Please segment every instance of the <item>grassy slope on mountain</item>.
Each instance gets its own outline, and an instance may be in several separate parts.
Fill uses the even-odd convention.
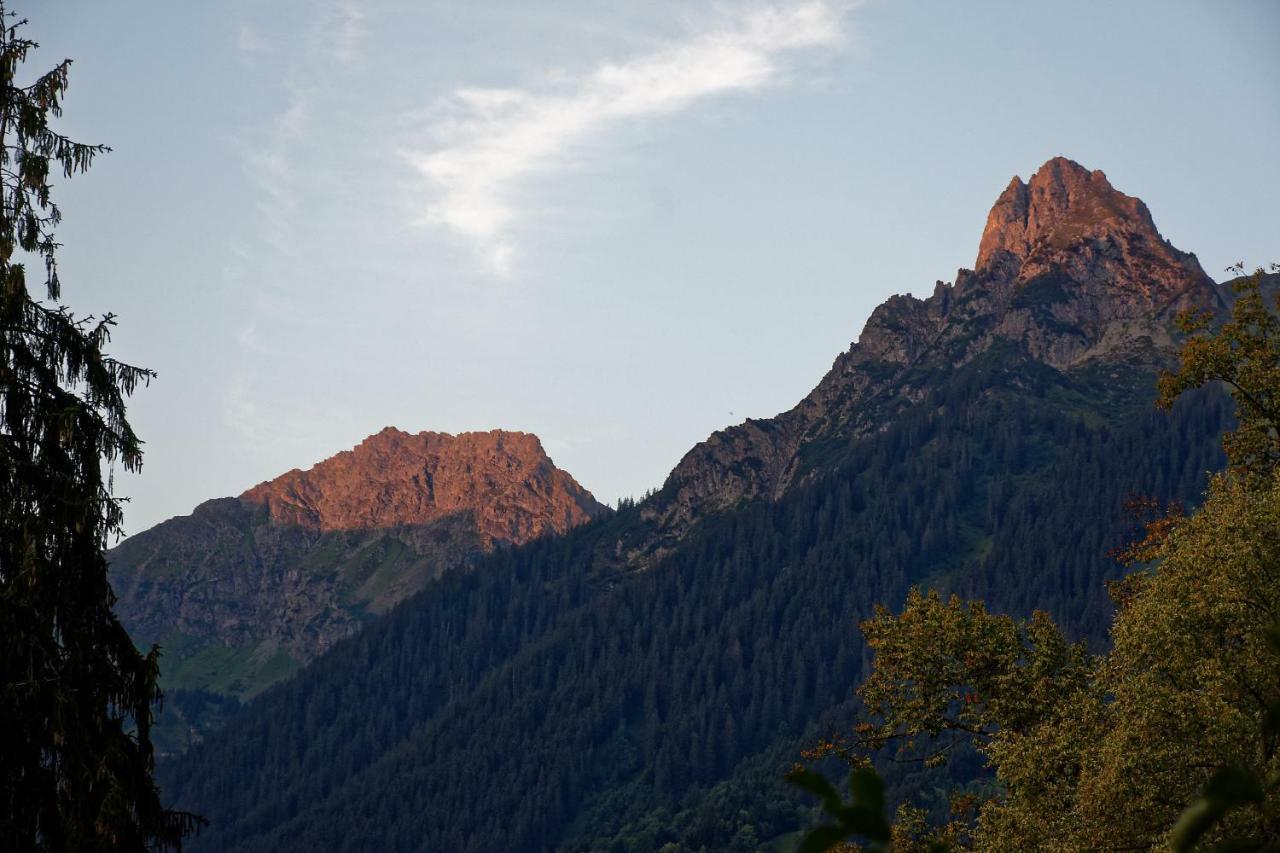
[[[143,649],[157,642],[163,651],[162,682],[167,701],[158,716],[154,737],[161,754],[178,753],[227,720],[241,704],[300,669],[310,658],[314,644],[328,645],[387,609],[386,601],[396,601],[440,574],[443,568],[462,564],[482,547],[466,515],[449,516],[433,523],[380,530],[319,531],[271,524],[264,510],[234,498],[207,502],[189,516],[173,519],[127,540],[109,553],[114,581],[123,601],[121,609],[136,644]],[[299,611],[311,608],[316,633],[298,636],[277,629],[281,609]]]
[[[456,566],[483,548],[466,513],[445,517],[431,523],[370,530],[321,531],[272,523],[264,508],[229,497],[204,503],[188,516],[175,518],[126,540],[109,553],[114,583],[121,598],[120,608],[138,645],[162,644],[165,652],[165,689],[206,690],[244,701],[307,661],[315,653],[422,586],[446,567]],[[281,625],[280,609],[315,610],[314,618],[298,632]]]
[[[910,584],[927,580],[1020,613],[1039,606],[1080,634],[1099,640],[1111,614],[1102,583],[1117,570],[1104,553],[1132,532],[1122,507],[1131,492],[1192,501],[1220,460],[1216,437],[1227,416],[1222,396],[1210,395],[1167,416],[1150,411],[1150,375],[1065,375],[1002,352],[934,383],[930,395],[878,435],[822,452],[839,467],[774,503],[753,502],[700,521],[675,552],[640,574],[619,574],[612,559],[621,540],[644,538],[643,523],[634,511],[484,561],[470,574],[451,575],[316,662],[303,675],[263,695],[238,722],[163,771],[170,794],[213,821],[195,850],[492,850],[596,849],[651,850],[668,841],[716,850],[778,835],[800,825],[799,805],[780,780],[781,765],[828,720],[848,719],[851,686],[865,674],[867,656],[856,626],[875,602],[897,604]]]
[[[162,644],[165,653],[164,686],[176,699],[181,691],[199,691],[238,701],[249,699],[451,568],[463,568],[478,554],[580,524],[606,510],[566,472],[556,468],[535,435],[499,430],[480,433],[408,433],[389,427],[305,470],[295,469],[235,497],[205,501],[189,515],[174,518],[127,539],[109,552],[118,613],[138,645]]]

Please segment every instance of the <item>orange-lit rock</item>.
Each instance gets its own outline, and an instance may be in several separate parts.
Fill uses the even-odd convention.
[[[554,466],[534,434],[498,430],[457,434],[429,432],[410,434],[389,426],[348,451],[343,451],[304,471],[296,469],[242,493],[241,499],[267,505],[273,522],[325,531],[373,529],[426,524],[456,513],[470,514],[477,532],[488,542],[521,544],[546,533],[562,533],[600,513],[603,507],[567,473]]]

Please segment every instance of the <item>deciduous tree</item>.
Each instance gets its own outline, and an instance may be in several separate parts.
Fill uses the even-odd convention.
[[[1070,644],[1044,613],[1025,621],[988,613],[981,604],[914,590],[897,616],[881,608],[862,627],[875,657],[873,673],[859,689],[870,718],[849,741],[830,740],[809,753],[810,759],[836,754],[862,765],[870,753],[889,747],[894,759],[943,763],[956,743],[971,742],[985,755],[999,785],[997,792],[941,829],[927,830],[917,809],[900,809],[894,839],[925,838],[994,851],[1140,850],[1230,840],[1233,849],[1272,850],[1280,837],[1280,668],[1277,664],[1280,614],[1280,323],[1265,297],[1262,270],[1237,283],[1231,318],[1215,328],[1209,316],[1190,314],[1180,320],[1187,335],[1177,369],[1161,376],[1159,403],[1167,409],[1181,393],[1214,382],[1226,383],[1237,403],[1238,427],[1223,436],[1229,469],[1212,479],[1203,505],[1189,517],[1175,511],[1148,524],[1146,539],[1123,554],[1137,570],[1112,587],[1118,608],[1107,653],[1090,657],[1082,646]]]

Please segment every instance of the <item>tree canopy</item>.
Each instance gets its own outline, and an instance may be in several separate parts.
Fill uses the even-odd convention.
[[[882,607],[861,627],[875,656],[873,671],[858,690],[870,718],[847,741],[831,740],[808,753],[813,759],[838,754],[859,766],[886,747],[891,758],[941,764],[958,744],[973,744],[986,758],[998,785],[943,827],[927,827],[916,808],[902,807],[894,837],[904,851],[919,839],[984,850],[1138,850],[1230,840],[1235,849],[1272,849],[1280,835],[1280,431],[1280,324],[1264,296],[1262,270],[1239,282],[1230,320],[1215,327],[1201,314],[1181,318],[1187,338],[1176,369],[1161,376],[1159,404],[1167,409],[1182,393],[1209,383],[1224,382],[1237,402],[1238,425],[1223,436],[1229,469],[1211,479],[1204,503],[1189,517],[1176,510],[1149,522],[1145,539],[1122,553],[1135,571],[1111,587],[1117,607],[1108,652],[1091,656],[1040,611],[1027,620],[989,613],[981,603],[914,589],[898,615]]]
[[[129,851],[177,845],[195,819],[163,809],[155,786],[149,729],[157,700],[158,649],[141,655],[115,616],[103,548],[121,526],[121,505],[103,468],[118,463],[133,471],[141,465],[141,443],[126,421],[124,399],[154,374],[106,355],[113,316],[78,317],[61,303],[55,231],[62,215],[51,197],[53,176],[67,179],[88,169],[104,146],[79,144],[53,129],[69,79],[70,59],[22,86],[16,76],[36,43],[19,35],[23,24],[0,4],[0,632],[5,638],[0,650],[0,835],[9,850]],[[44,296],[31,293],[32,264],[38,269]]]

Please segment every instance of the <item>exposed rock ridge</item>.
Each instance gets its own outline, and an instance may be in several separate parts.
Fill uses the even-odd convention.
[[[1159,234],[1145,202],[1115,190],[1101,170],[1090,171],[1068,159],[1057,156],[1044,164],[1026,183],[1015,176],[990,211],[980,244],[975,270],[979,272],[1005,267],[1001,271],[1024,283],[1060,266],[1075,272],[1078,279],[1100,275],[1106,284],[1152,297],[1184,289],[1191,281],[1208,279],[1194,255],[1177,250]]]
[[[754,420],[719,431],[685,455],[645,511],[674,535],[701,513],[756,497],[776,498],[813,467],[802,459],[806,446],[854,438],[883,427],[889,418],[920,401],[927,392],[927,369],[946,371],[960,368],[1003,340],[1014,352],[1067,373],[1102,359],[1151,370],[1168,360],[1177,342],[1174,320],[1180,310],[1191,307],[1221,310],[1223,299],[1194,256],[1174,248],[1159,233],[1144,202],[1115,190],[1101,171],[1092,171],[1059,156],[1044,164],[1026,183],[1016,176],[998,198],[987,219],[975,270],[959,270],[954,284],[937,282],[930,297],[894,296],[874,310],[857,341],[839,357],[814,390],[790,410],[770,419]]]
[[[296,469],[246,491],[240,498],[267,506],[273,522],[325,531],[369,529],[424,524],[461,511],[472,515],[478,532],[488,540],[520,544],[549,532],[561,533],[598,515],[605,508],[567,473],[555,467],[535,435],[501,430],[457,434],[422,432],[412,435],[389,426],[348,451],[343,451],[304,471]]]
[[[312,658],[442,574],[499,545],[524,543],[544,534],[564,532],[608,510],[572,478],[553,464],[536,436],[522,432],[408,433],[390,427],[306,470],[294,470],[234,497],[205,501],[188,516],[178,516],[126,540],[108,553],[121,618],[137,642],[165,644],[168,686],[243,696],[256,692]]]

